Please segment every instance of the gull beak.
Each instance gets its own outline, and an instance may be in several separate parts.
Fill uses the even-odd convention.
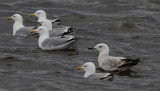
[[[7,20],[12,20],[12,18],[10,17],[8,17]]]
[[[97,49],[93,47],[90,47],[87,49],[92,50]]]
[[[78,67],[75,69],[80,70],[82,69],[82,67]]]
[[[30,14],[31,17],[36,15],[34,14]]]
[[[30,33],[36,33],[36,31],[35,30],[31,30]]]
[[[42,23],[38,24],[41,26],[42,26]]]

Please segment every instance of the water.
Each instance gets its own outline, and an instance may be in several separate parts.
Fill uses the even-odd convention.
[[[1,0],[0,3],[0,32],[1,30],[0,37],[0,91],[152,91],[160,91],[160,60],[159,62],[160,56],[160,26],[159,28],[160,20],[160,0],[37,0]],[[4,19],[16,13],[22,14],[24,18],[24,24],[27,26],[36,25],[37,19],[29,17],[29,14],[34,12],[40,9],[45,10],[48,14],[48,18],[58,18],[62,19],[62,25],[67,25],[72,26],[78,29],[77,33],[80,37],[80,40],[76,43],[74,47],[68,50],[60,51],[44,51],[38,48],[37,39],[31,38],[12,37],[12,26],[13,22],[8,22]],[[104,81],[84,79],[83,77],[84,71],[76,71],[75,68],[89,61],[94,62],[98,68],[97,62],[98,52],[94,51],[87,50],[88,47],[92,47],[101,42],[107,43],[110,47],[111,55],[121,56],[138,57],[140,58],[142,62],[130,69],[134,72],[134,76],[124,75],[125,76],[115,75],[114,81]]]

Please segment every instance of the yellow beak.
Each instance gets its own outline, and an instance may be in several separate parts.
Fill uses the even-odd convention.
[[[31,30],[30,33],[36,33],[36,31],[35,30]]]
[[[41,26],[42,26],[42,23],[38,24]]]
[[[30,14],[30,16],[35,16],[35,14]]]
[[[82,69],[82,67],[78,67],[75,69],[80,70]]]
[[[10,17],[8,17],[7,20],[12,20],[12,18]]]

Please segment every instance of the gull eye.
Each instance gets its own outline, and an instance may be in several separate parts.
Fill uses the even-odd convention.
[[[36,13],[39,14],[41,13]]]
[[[99,48],[102,48],[102,46],[99,46]]]
[[[15,17],[17,16],[12,16]]]
[[[87,67],[87,65],[82,66],[85,67]]]

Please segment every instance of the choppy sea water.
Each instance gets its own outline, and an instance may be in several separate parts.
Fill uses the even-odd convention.
[[[160,91],[160,49],[160,1],[158,0],[1,0],[0,3],[0,72],[0,91]],[[45,10],[48,14],[48,18],[58,18],[62,19],[62,25],[72,26],[78,29],[77,34],[80,38],[78,42],[70,49],[62,51],[44,51],[38,48],[37,42],[37,38],[30,38],[12,37],[12,26],[13,22],[7,22],[5,18],[17,13],[22,14],[24,18],[24,24],[27,26],[35,26],[37,19],[29,16],[29,14],[34,12],[40,9]],[[102,42],[106,43],[110,46],[111,55],[131,57],[139,57],[142,62],[135,66],[130,69],[134,72],[134,76],[126,75],[115,75],[113,81],[107,81],[84,79],[83,77],[84,71],[76,71],[75,68],[81,65],[86,62],[90,61],[95,63],[98,68],[97,60],[98,52],[96,51],[91,51],[86,48],[91,47]]]

